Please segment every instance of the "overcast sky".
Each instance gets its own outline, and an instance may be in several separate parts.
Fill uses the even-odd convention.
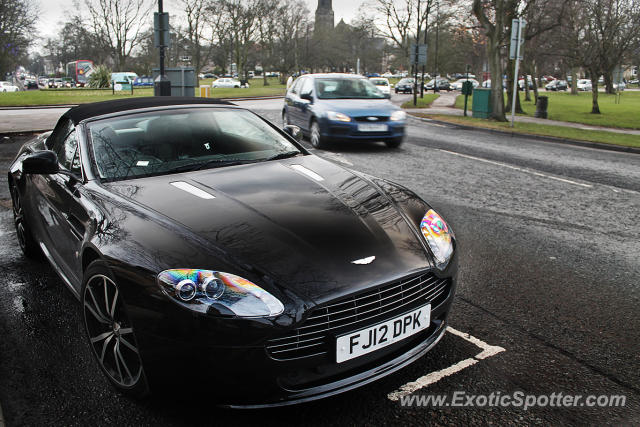
[[[74,10],[74,0],[39,0],[39,11],[38,32],[37,36],[42,39],[55,36],[59,28],[57,22],[64,20],[65,15]],[[333,5],[336,25],[343,18],[348,24],[357,14],[359,8],[364,0],[334,0]],[[164,9],[172,14],[180,11],[174,6],[178,3],[174,0],[164,0]],[[311,14],[314,14],[318,4],[317,0],[304,0],[308,5]],[[84,5],[84,0],[80,0],[80,4]],[[150,16],[150,23],[153,21]]]

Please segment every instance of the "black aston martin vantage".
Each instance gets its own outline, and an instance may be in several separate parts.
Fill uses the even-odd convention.
[[[35,137],[21,148],[8,174],[18,241],[26,256],[44,256],[81,304],[88,344],[106,378],[118,389],[137,398],[168,384],[191,383],[207,388],[206,404],[251,407],[286,405],[321,398],[358,387],[394,372],[425,355],[443,336],[455,288],[457,240],[446,222],[421,198],[402,186],[336,165],[310,153],[300,143],[300,130],[291,125],[282,130],[252,112],[225,102],[198,98],[141,98],[77,106],[63,115],[52,132]]]

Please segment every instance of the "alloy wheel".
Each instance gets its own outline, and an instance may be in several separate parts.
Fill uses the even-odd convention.
[[[142,365],[131,324],[126,313],[117,285],[109,278],[100,274],[91,277],[87,282],[84,292],[84,305],[83,309],[86,328],[92,349],[103,369],[114,383],[123,388],[129,388],[135,386],[141,378],[142,372]]]
[[[316,148],[319,148],[320,144],[320,137],[321,139],[319,125],[318,126],[317,122],[313,122],[312,126],[311,127],[311,134],[310,141],[312,146]]]
[[[15,225],[17,235],[19,244],[22,250],[25,251],[26,249],[26,234],[24,214],[20,195],[16,187],[12,187],[11,191],[13,206],[14,225]]]

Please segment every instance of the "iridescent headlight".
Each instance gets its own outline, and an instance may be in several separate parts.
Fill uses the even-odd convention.
[[[446,223],[434,210],[430,209],[423,218],[420,226],[422,233],[426,240],[434,256],[438,268],[444,269],[448,263],[453,252],[453,245],[450,230]]]
[[[213,304],[225,309],[240,317],[265,317],[278,315],[284,311],[284,306],[278,299],[262,288],[248,280],[232,274],[208,270],[194,269],[173,269],[164,271],[158,275],[158,283],[166,294],[184,306],[205,314]]]

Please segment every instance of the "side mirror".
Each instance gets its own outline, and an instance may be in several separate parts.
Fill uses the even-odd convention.
[[[28,155],[22,162],[22,172],[25,174],[55,174],[59,172],[59,166],[57,156],[53,151],[45,150]]]
[[[285,133],[286,133],[298,142],[301,142],[303,137],[302,131],[298,126],[292,125],[288,125],[283,128],[283,129]]]
[[[311,92],[307,92],[300,95],[300,98],[303,99],[307,100],[311,102],[313,102],[313,97]]]

